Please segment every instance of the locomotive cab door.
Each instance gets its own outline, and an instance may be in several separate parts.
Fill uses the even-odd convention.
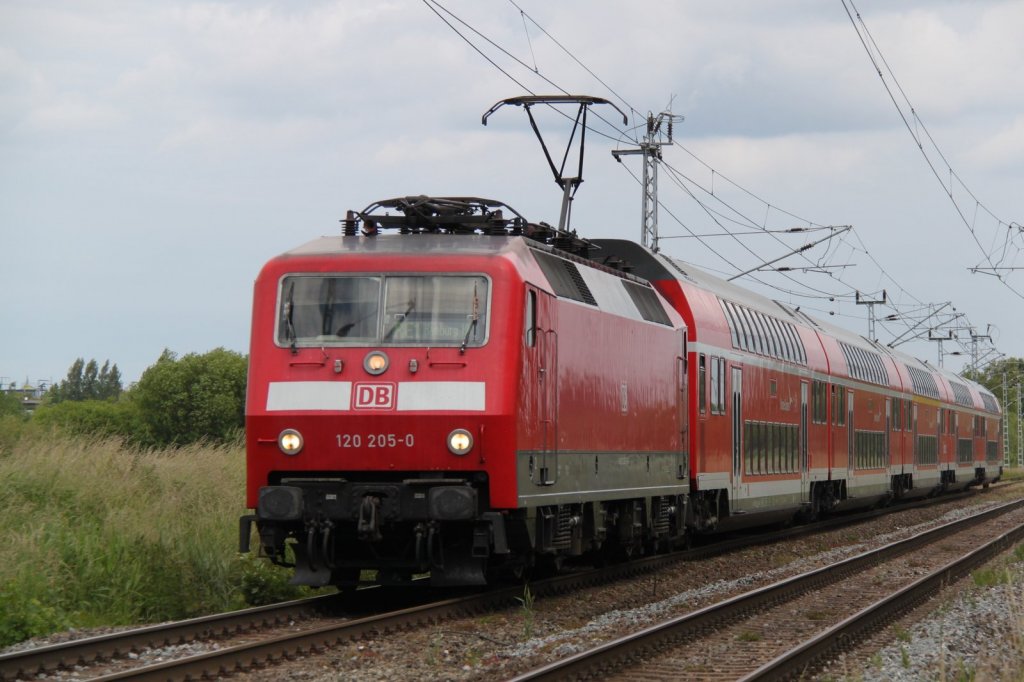
[[[558,468],[556,459],[558,447],[558,340],[555,303],[556,298],[531,288],[527,297],[535,301],[534,349],[536,353],[536,376],[535,380],[538,423],[537,461],[532,480],[538,485],[553,485],[557,479]]]

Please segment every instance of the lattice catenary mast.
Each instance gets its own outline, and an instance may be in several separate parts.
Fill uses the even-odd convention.
[[[680,115],[674,115],[669,112],[661,112],[656,116],[649,113],[647,118],[646,133],[637,149],[612,150],[612,156],[621,163],[621,156],[641,154],[643,157],[641,224],[641,244],[657,252],[659,248],[658,243],[658,216],[657,171],[662,155],[661,148],[673,143],[673,127],[675,122],[681,122],[684,117]]]
[[[1017,455],[1016,464],[1018,468],[1024,466],[1024,403],[1022,403],[1021,390],[1021,383],[1018,379],[1017,388]]]
[[[1002,375],[1002,403],[1003,413],[1001,421],[1001,428],[1003,444],[1003,457],[1004,461],[1008,461],[1010,452],[1009,443],[1009,423],[1007,418],[1009,406],[1008,380],[1007,373],[1004,371]]]

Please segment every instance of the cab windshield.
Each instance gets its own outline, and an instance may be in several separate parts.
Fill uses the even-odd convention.
[[[350,345],[430,345],[481,346],[486,341],[488,301],[488,279],[480,275],[291,275],[282,280],[277,331],[278,345],[300,347]]]

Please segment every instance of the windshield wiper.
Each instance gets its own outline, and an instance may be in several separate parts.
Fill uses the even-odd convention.
[[[293,319],[294,304],[293,300],[295,283],[291,282],[287,299],[284,308],[286,328],[286,335],[290,342],[290,350],[293,355],[297,355],[297,335],[294,328]]]
[[[464,354],[470,337],[477,325],[478,321],[476,316],[474,316],[471,321],[468,328],[459,350],[460,354]]]
[[[478,324],[479,312],[479,304],[476,285],[474,282],[474,290],[472,302],[472,318],[459,350],[460,354],[464,354],[470,337]]]
[[[332,278],[325,279],[326,289],[326,297],[322,295],[320,304],[321,316],[321,335],[329,335],[333,326],[334,309],[335,299],[335,288],[336,280]],[[321,289],[322,294],[324,289]]]

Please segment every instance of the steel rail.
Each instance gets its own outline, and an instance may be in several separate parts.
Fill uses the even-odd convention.
[[[743,682],[790,679],[799,677],[805,679],[810,670],[841,650],[849,648],[906,611],[934,596],[945,586],[954,582],[1007,549],[1024,537],[1024,522],[1015,528],[892,594],[876,602],[817,636],[797,646],[743,678]]]
[[[767,607],[789,600],[822,586],[945,537],[951,532],[958,532],[1024,506],[1023,498],[935,528],[920,534],[847,559],[829,566],[813,570],[737,596],[622,637],[591,649],[527,672],[514,678],[510,682],[598,678],[635,660],[658,652],[669,646],[674,646],[707,630]],[[759,679],[775,679],[771,672]]]
[[[269,626],[315,615],[339,597],[335,594],[331,594],[168,623],[155,625],[49,645],[0,655],[0,680],[9,680],[51,671],[73,665],[86,665],[145,649],[176,644],[219,635],[230,635],[262,626]]]

